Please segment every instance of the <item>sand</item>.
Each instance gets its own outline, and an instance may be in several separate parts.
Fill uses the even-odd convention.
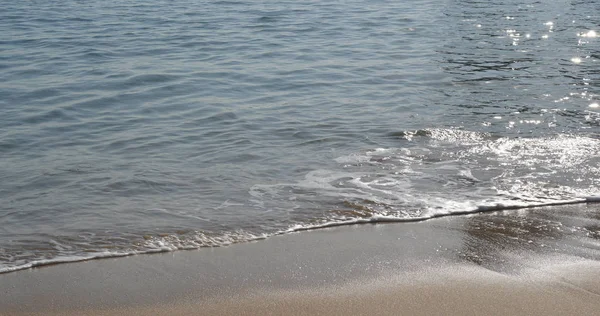
[[[600,216],[593,206],[574,206],[443,218],[417,223],[348,226],[278,236],[266,240],[226,247],[64,264],[0,275],[0,315],[8,315],[565,315],[595,315],[600,309],[600,242],[596,233]]]
[[[467,266],[458,266],[442,269],[434,269],[398,279],[362,283],[354,282],[334,287],[309,288],[301,290],[273,291],[262,291],[205,301],[184,300],[176,302],[138,307],[72,311],[71,315],[597,315],[599,308],[598,295],[600,288],[597,281],[590,282],[587,278],[597,278],[600,267],[589,262],[581,262],[554,266],[543,271],[534,273],[525,277],[510,277]],[[586,276],[583,280],[578,278],[573,271],[580,276]]]

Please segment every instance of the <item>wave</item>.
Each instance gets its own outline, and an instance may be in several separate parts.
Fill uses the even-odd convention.
[[[559,206],[578,204],[593,203],[600,203],[600,196],[591,196],[574,200],[560,201],[536,204],[508,204],[482,205],[471,210],[450,212],[446,213],[437,213],[427,216],[407,218],[399,218],[391,216],[382,216],[378,215],[368,218],[356,218],[338,222],[334,221],[311,225],[304,226],[300,225],[292,227],[284,233],[306,231],[324,228],[362,224],[391,223],[421,222],[432,219],[450,216],[459,216],[479,213],[511,210],[540,207]]]
[[[240,235],[233,234],[216,237],[209,237],[203,234],[198,234],[195,242],[188,240],[187,241],[179,240],[177,236],[173,235],[164,236],[160,237],[148,238],[144,246],[148,249],[140,250],[110,251],[89,253],[78,255],[59,256],[55,258],[35,260],[22,264],[11,266],[0,267],[0,274],[12,272],[27,269],[47,266],[65,263],[70,263],[86,261],[98,259],[104,259],[124,257],[136,255],[151,254],[170,252],[181,250],[194,250],[202,248],[217,247],[227,246],[235,243],[255,241],[267,238],[269,235],[260,235],[246,234]],[[197,242],[199,240],[205,240],[205,243]]]
[[[116,258],[137,255],[161,253],[182,250],[196,250],[202,248],[217,247],[221,247],[244,242],[258,241],[275,236],[299,232],[344,226],[367,224],[420,222],[437,218],[452,216],[460,216],[479,213],[521,209],[538,207],[559,206],[590,203],[600,203],[600,196],[590,196],[577,199],[534,204],[504,204],[500,203],[493,205],[479,205],[473,209],[443,213],[434,213],[427,216],[405,218],[401,218],[392,216],[374,215],[368,218],[354,218],[343,220],[335,220],[314,224],[294,225],[287,229],[268,234],[256,235],[248,234],[244,236],[239,234],[236,238],[225,236],[216,239],[220,242],[216,242],[214,238],[210,244],[202,244],[182,246],[175,243],[166,241],[164,238],[160,240],[153,240],[154,248],[140,251],[118,252],[102,252],[89,255],[59,257],[50,259],[36,260],[20,265],[4,267],[0,268],[0,274],[22,270],[66,263],[72,263],[100,259]],[[177,238],[172,235],[166,238],[167,239]]]
[[[291,183],[257,184],[250,188],[248,203],[255,209],[267,214],[273,210],[285,210],[291,216],[263,225],[259,222],[250,223],[260,231],[224,230],[219,233],[193,231],[177,234],[163,234],[156,236],[138,236],[123,239],[123,244],[115,245],[110,252],[89,243],[91,249],[83,250],[88,244],[82,243],[75,247],[60,248],[51,254],[35,254],[27,258],[15,259],[11,257],[0,265],[0,273],[62,263],[162,252],[224,246],[263,239],[278,235],[331,227],[364,224],[417,222],[441,217],[549,206],[554,206],[600,202],[600,140],[587,136],[569,135],[523,138],[495,137],[489,134],[458,130],[431,129],[396,133],[392,136],[401,139],[398,147],[376,148],[353,153],[335,158],[329,168],[310,171],[303,178]],[[113,246],[109,240],[103,240],[105,245]]]

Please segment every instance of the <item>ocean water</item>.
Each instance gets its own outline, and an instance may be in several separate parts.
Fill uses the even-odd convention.
[[[300,230],[365,222],[425,220],[434,217],[544,205],[597,202],[600,189],[600,1],[536,1],[472,1],[450,0],[364,1],[199,1],[183,0],[67,1],[4,1],[0,15],[0,273],[46,264],[134,254],[227,245]]]

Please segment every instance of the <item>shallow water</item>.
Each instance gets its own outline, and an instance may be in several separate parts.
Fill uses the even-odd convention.
[[[33,2],[5,4],[0,14],[0,156],[0,272],[52,262],[229,244],[305,228],[344,223],[424,219],[445,214],[580,201],[600,195],[600,114],[598,1],[346,1],[342,2],[304,1],[154,1]]]

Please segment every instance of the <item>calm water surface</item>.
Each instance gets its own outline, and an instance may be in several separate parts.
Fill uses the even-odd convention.
[[[322,225],[424,219],[445,214],[569,202],[584,202],[600,194],[600,1],[584,1],[436,1],[418,0],[396,1],[120,1],[19,1],[2,3],[0,23],[0,273],[52,262],[229,244]]]

